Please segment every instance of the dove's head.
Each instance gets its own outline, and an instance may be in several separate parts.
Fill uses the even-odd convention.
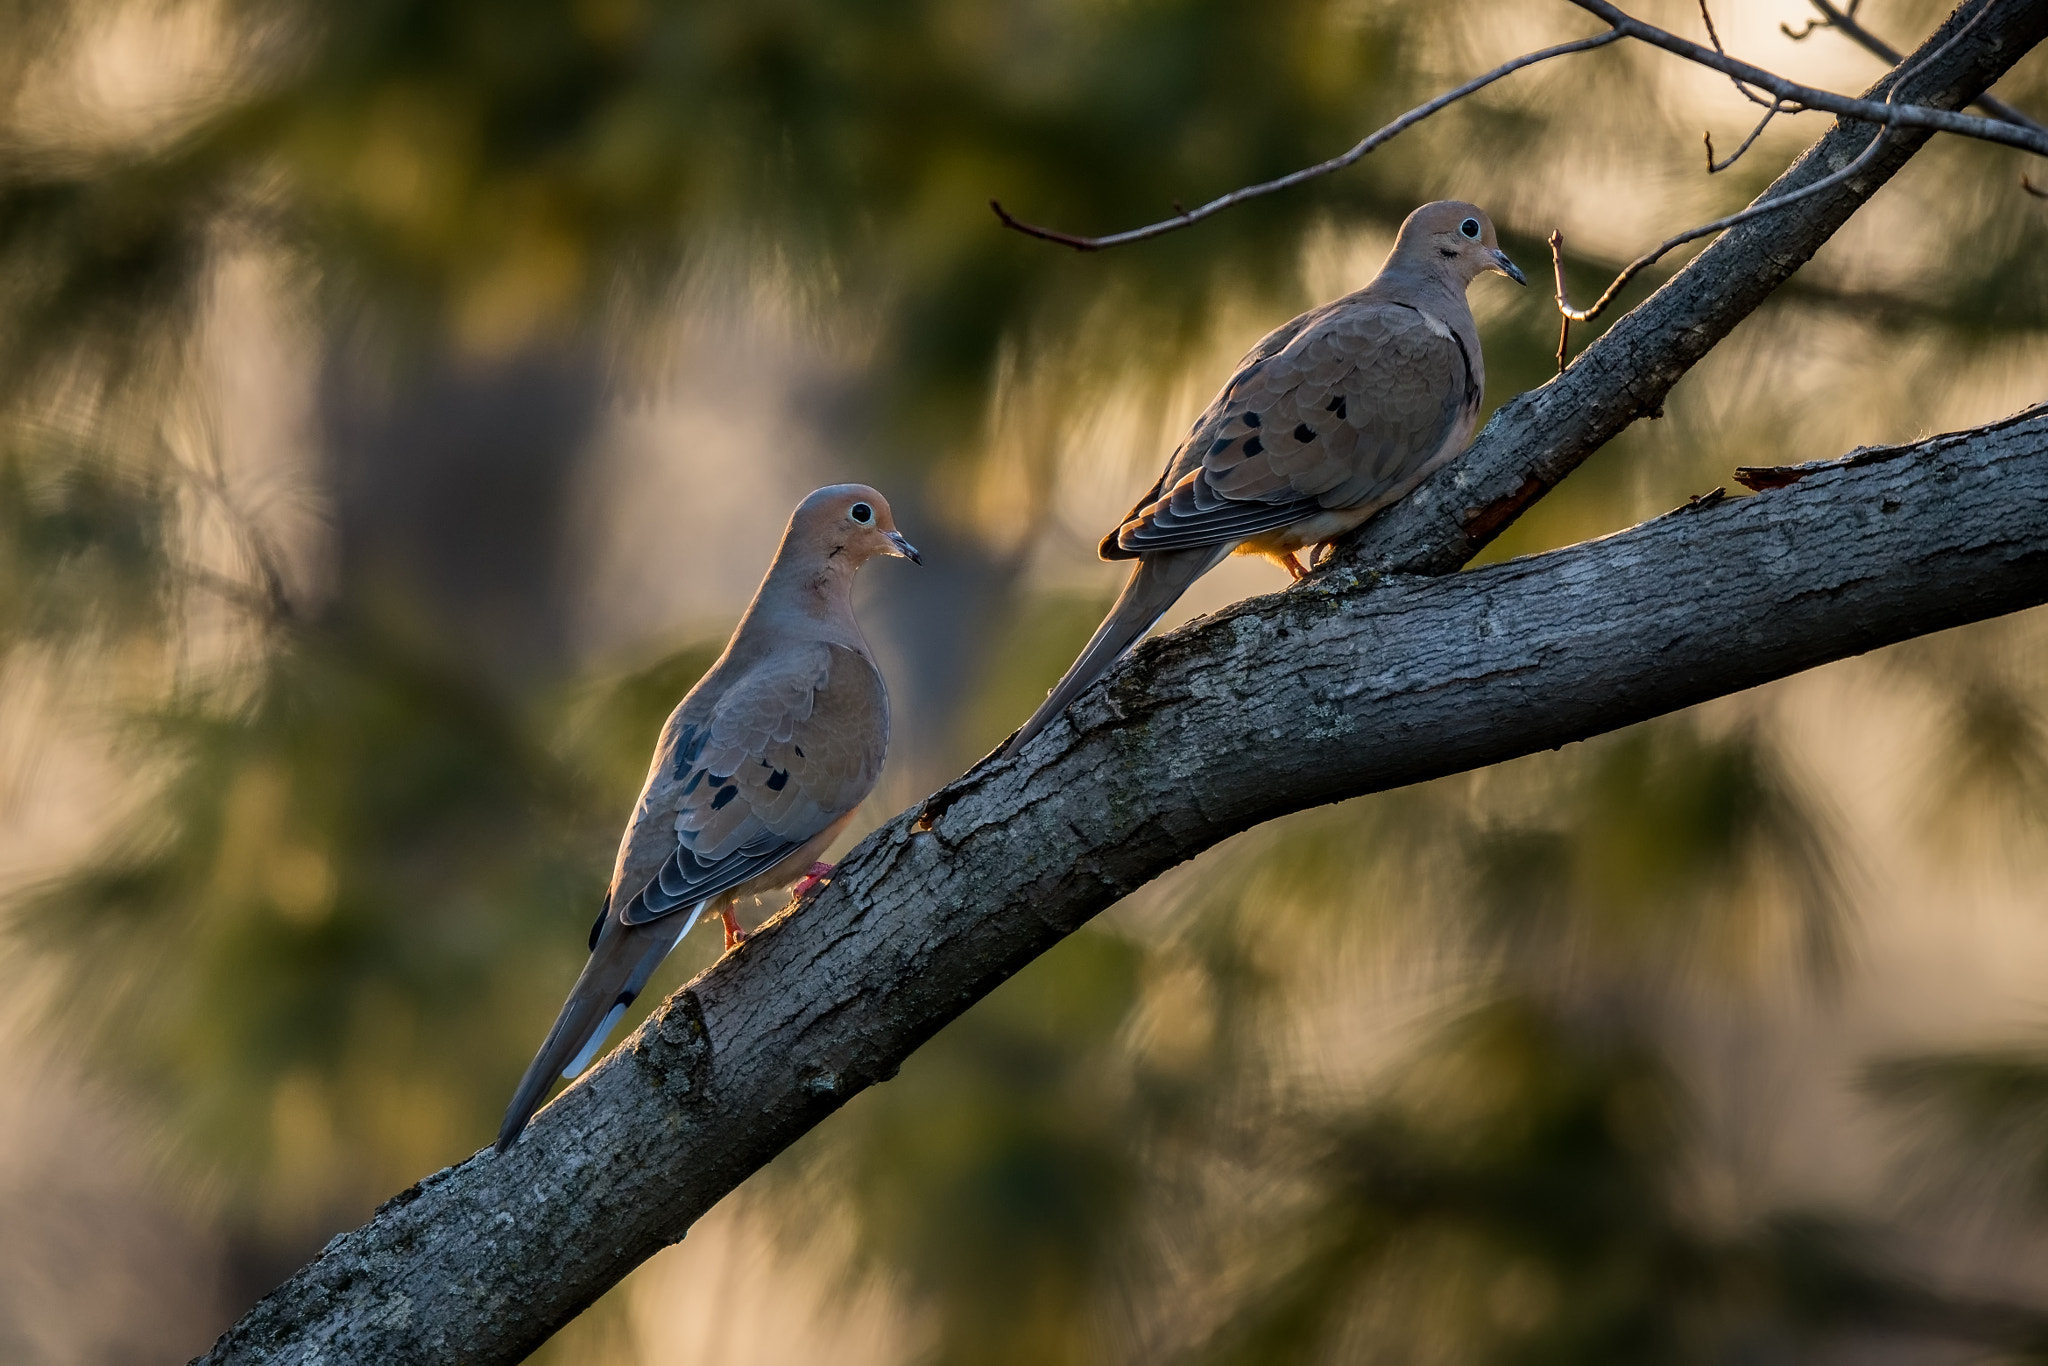
[[[888,501],[876,490],[863,484],[841,484],[818,489],[800,503],[792,516],[787,538],[803,545],[818,557],[829,561],[843,559],[850,569],[877,555],[893,555],[921,565],[921,557],[914,547],[897,531]]]
[[[1526,286],[1526,276],[1498,246],[1493,224],[1484,210],[1463,201],[1436,201],[1414,210],[1402,224],[1393,254],[1394,259],[1448,276],[1462,287],[1486,271],[1498,272]]]

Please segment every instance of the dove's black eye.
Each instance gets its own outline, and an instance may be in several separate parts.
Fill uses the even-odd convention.
[[[873,511],[870,505],[864,502],[857,502],[850,508],[850,515],[855,522],[866,525],[873,520]]]
[[[1477,219],[1468,217],[1461,222],[1459,230],[1463,235],[1469,239],[1477,240],[1480,236],[1481,228]]]

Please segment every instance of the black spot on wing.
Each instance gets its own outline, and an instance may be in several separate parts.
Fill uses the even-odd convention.
[[[673,769],[673,778],[680,779],[701,753],[708,735],[696,726],[692,725],[686,727],[678,738]]]
[[[769,790],[779,792],[786,787],[789,776],[788,771],[779,769],[772,772],[765,785]]]
[[[1346,396],[1339,394],[1326,405],[1326,410],[1332,412],[1341,421],[1347,419],[1347,405]]]
[[[1247,410],[1240,415],[1246,426],[1256,429],[1261,425],[1261,418],[1259,413]]]
[[[1317,434],[1314,430],[1303,423],[1297,425],[1293,432],[1293,436],[1297,441],[1304,444],[1314,440]]]
[[[1264,448],[1259,437],[1251,437],[1244,442],[1243,453],[1247,458],[1260,454]]]
[[[594,952],[610,910],[611,900],[611,890],[607,889],[595,921],[590,931],[588,947],[590,951]]]
[[[716,811],[721,809],[738,795],[736,784],[728,783],[719,789],[711,803],[711,810]]]

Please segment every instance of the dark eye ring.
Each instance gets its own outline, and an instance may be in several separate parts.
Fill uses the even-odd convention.
[[[1460,231],[1467,238],[1476,240],[1480,237],[1481,229],[1477,219],[1469,217],[1460,222]]]
[[[873,511],[869,504],[862,502],[857,502],[850,508],[850,515],[855,522],[866,525],[873,520]]]

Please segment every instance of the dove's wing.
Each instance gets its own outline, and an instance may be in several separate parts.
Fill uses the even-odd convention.
[[[1243,367],[1193,428],[1177,463],[1185,472],[1122,525],[1114,538],[1122,556],[1239,542],[1330,509],[1356,507],[1386,495],[1438,454],[1479,406],[1479,370],[1452,327],[1418,307],[1376,300],[1345,301],[1320,311],[1276,353]]]
[[[659,863],[622,904],[618,917],[626,926],[640,925],[730,891],[766,873],[865,799],[880,773],[888,739],[887,699],[881,676],[868,657],[838,644],[813,643],[779,652],[728,686],[700,722],[688,722],[689,700],[679,711],[672,744],[664,744],[664,769],[651,778],[621,865],[627,878],[646,866],[654,849],[665,849]]]

